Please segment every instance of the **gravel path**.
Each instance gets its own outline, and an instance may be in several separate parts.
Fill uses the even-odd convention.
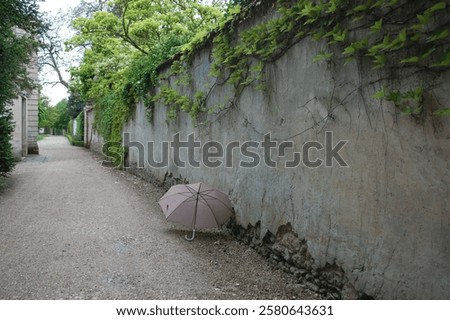
[[[294,277],[277,269],[250,248],[238,242],[224,232],[199,233],[194,242],[188,242],[183,239],[185,233],[164,220],[157,202],[163,191],[128,173],[101,166],[101,160],[95,155],[84,149],[70,146],[64,137],[48,137],[39,143],[41,155],[29,157],[18,165],[7,183],[7,188],[0,195],[0,299],[315,299],[316,295],[301,288]]]

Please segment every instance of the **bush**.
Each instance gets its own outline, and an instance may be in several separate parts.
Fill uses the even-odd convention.
[[[10,172],[11,172],[15,164],[15,162],[12,149],[13,150],[11,142],[11,137],[14,127],[12,120],[12,112],[4,107],[0,106],[0,176],[6,176]]]

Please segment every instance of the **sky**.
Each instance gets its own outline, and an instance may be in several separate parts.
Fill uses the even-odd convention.
[[[52,15],[56,15],[60,9],[64,11],[71,7],[76,6],[79,2],[79,0],[44,0],[46,1],[39,2],[40,12],[45,13]],[[67,91],[65,87],[60,84],[54,86],[48,85],[44,85],[42,93],[46,96],[50,98],[51,105],[54,105],[61,100],[68,97]],[[44,69],[40,75],[40,79],[50,81],[56,81],[57,79],[56,75]],[[64,76],[67,81],[69,78],[69,74],[66,72],[64,72]]]

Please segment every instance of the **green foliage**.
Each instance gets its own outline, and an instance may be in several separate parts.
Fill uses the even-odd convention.
[[[71,70],[72,79],[71,92],[79,94],[82,100],[94,105],[97,128],[106,141],[120,142],[123,123],[132,113],[137,102],[142,98],[150,110],[153,100],[149,96],[151,91],[158,83],[158,66],[180,50],[181,47],[195,37],[199,32],[211,29],[222,15],[220,5],[206,5],[197,0],[111,0],[105,10],[94,13],[91,18],[77,18],[72,25],[79,32],[67,44],[69,48],[85,47],[83,61],[80,66]]]
[[[260,78],[249,72],[256,60],[263,64],[273,62],[286,52],[291,46],[308,36],[317,41],[325,41],[331,48],[330,52],[321,51],[313,58],[314,62],[343,58],[348,62],[354,58],[369,57],[372,61],[374,69],[395,67],[400,66],[418,68],[425,73],[432,69],[444,69],[450,67],[450,52],[448,48],[450,37],[447,23],[437,23],[441,17],[448,19],[449,7],[446,2],[421,0],[414,3],[404,0],[380,0],[358,1],[335,0],[327,1],[302,0],[296,1],[278,0],[276,9],[278,13],[277,17],[243,31],[236,38],[238,21],[244,20],[248,11],[238,10],[234,17],[229,17],[226,24],[219,29],[213,41],[213,54],[214,60],[210,72],[212,76],[224,79],[230,84],[234,85],[238,96],[242,88]],[[423,110],[421,105],[411,105],[411,92],[416,92],[417,88],[413,88],[400,95],[401,101],[388,100],[393,102],[406,114],[418,114]],[[398,92],[392,88],[391,93]]]
[[[70,118],[68,112],[68,102],[66,98],[58,102],[55,106],[51,106],[47,97],[40,95],[38,103],[38,110],[39,128],[44,128],[49,133],[51,128],[54,134],[63,134],[67,127],[69,123]]]
[[[168,113],[168,119],[175,119],[179,111],[182,111],[190,114],[195,121],[200,111],[206,111],[204,108],[205,97],[205,93],[200,91],[195,94],[194,99],[192,99],[179,93],[178,91],[169,86],[165,85],[160,88],[160,91],[154,98],[155,101],[162,101],[164,105],[169,108]]]
[[[80,141],[84,141],[84,112],[80,112],[80,113],[76,118],[77,123],[76,132],[76,139]]]
[[[14,166],[14,159],[12,150],[11,139],[11,135],[14,129],[14,127],[12,123],[13,119],[12,114],[9,109],[1,110],[0,108],[0,177],[4,176],[12,170]]]
[[[217,83],[226,83],[234,87],[235,96],[222,103],[218,103],[220,110],[232,106],[245,87],[253,84],[257,88],[264,88],[263,75],[266,64],[277,60],[293,45],[307,37],[325,43],[329,48],[318,53],[313,62],[342,60],[348,62],[355,58],[371,60],[374,70],[400,67],[415,68],[422,72],[446,69],[450,64],[450,54],[448,47],[450,36],[447,23],[438,23],[442,17],[448,17],[449,6],[443,1],[370,0],[366,1],[333,0],[327,1],[303,0],[294,1],[276,0],[276,17],[242,31],[238,27],[252,12],[252,8],[271,4],[242,0],[230,1],[223,18],[219,8],[202,5],[196,1],[113,0],[109,10],[96,13],[91,19],[83,18],[77,20],[74,25],[80,32],[69,44],[73,46],[86,46],[84,61],[79,68],[72,70],[73,86],[88,101],[94,103],[99,114],[97,123],[101,134],[119,141],[120,121],[125,121],[132,111],[132,106],[142,97],[149,109],[156,100],[169,107],[168,116],[173,119],[180,112],[187,112],[195,119],[205,108],[209,93],[200,92],[193,98],[184,95],[176,89],[192,85],[188,70],[195,52],[204,45],[212,41],[213,47],[210,75],[217,78]],[[394,102],[404,113],[416,115],[422,111],[422,105],[409,96],[416,88],[407,89],[395,99],[396,88],[389,88],[389,94],[379,92],[374,96]],[[158,69],[161,63],[177,52],[171,66],[172,73],[177,76],[173,86],[163,85],[157,95],[150,97],[153,89],[158,83]],[[212,88],[205,88],[206,92],[211,92]]]
[[[69,140],[72,145],[79,146],[84,146],[84,112],[80,112],[78,116],[74,119],[70,119],[68,123],[66,136]],[[74,122],[76,122],[76,127],[74,133]]]
[[[0,76],[0,177],[7,174],[14,168],[14,161],[11,142],[11,135],[14,129],[12,113],[7,105],[10,101],[16,97],[19,91],[28,89],[33,86],[27,75],[26,66],[37,46],[37,44],[34,38],[40,31],[41,25],[38,12],[38,8],[35,0],[9,0],[7,1],[0,1],[0,65],[1,69]],[[23,32],[18,32],[19,28]]]
[[[38,106],[38,127],[41,128],[52,128],[52,124],[55,120],[51,117],[53,117],[53,113],[49,110],[50,106],[50,102],[48,98],[42,94],[39,95]]]

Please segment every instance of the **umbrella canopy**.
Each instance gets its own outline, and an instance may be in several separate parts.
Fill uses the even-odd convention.
[[[195,230],[206,228],[213,228],[218,227],[226,222],[230,217],[232,213],[232,207],[228,196],[222,192],[203,183],[197,183],[193,184],[173,185],[164,196],[158,201],[165,215],[167,220],[179,224],[192,228],[193,234],[191,238],[185,238],[188,240],[193,240],[195,236]]]

